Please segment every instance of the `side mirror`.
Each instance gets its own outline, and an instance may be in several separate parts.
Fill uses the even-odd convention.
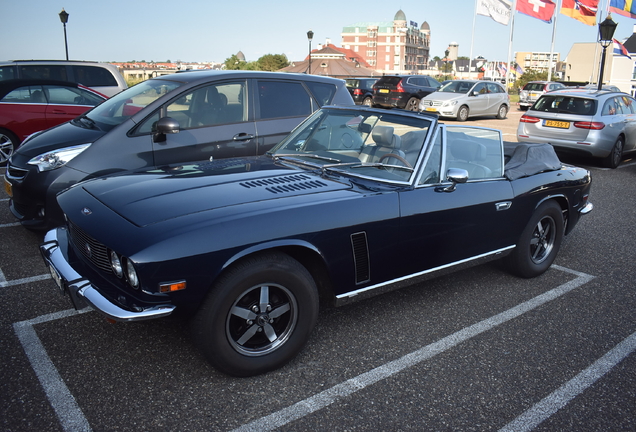
[[[446,175],[446,179],[452,182],[452,184],[446,187],[439,188],[440,191],[447,192],[452,192],[456,190],[456,185],[461,183],[462,184],[467,182],[469,177],[468,171],[464,169],[454,168],[448,168]]]
[[[174,134],[179,133],[180,129],[180,125],[178,121],[170,117],[164,117],[156,122],[155,127],[155,132],[153,135],[153,142],[164,142],[166,139],[166,134]]]

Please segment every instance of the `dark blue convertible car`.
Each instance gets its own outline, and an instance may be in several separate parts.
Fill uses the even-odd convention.
[[[316,322],[320,300],[340,304],[424,280],[431,276],[502,257],[510,270],[521,277],[536,277],[551,267],[563,238],[593,206],[588,202],[591,180],[588,170],[561,164],[549,144],[504,144],[500,131],[485,128],[445,126],[433,115],[357,107],[345,108],[327,107],[311,116],[265,156],[205,161],[95,179],[75,185],[57,197],[66,217],[66,225],[49,232],[40,248],[56,282],[78,308],[89,305],[114,320],[129,321],[157,318],[179,311],[191,314],[194,339],[207,359],[220,371],[239,376],[255,375],[280,367],[294,357],[306,342]]]

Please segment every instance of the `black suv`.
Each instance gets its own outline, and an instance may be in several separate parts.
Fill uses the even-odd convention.
[[[417,111],[419,105],[420,99],[437,90],[442,85],[432,77],[419,75],[395,75],[393,76],[385,76],[379,79],[374,86],[373,97],[373,106],[389,108],[400,108],[412,111]]]
[[[350,93],[355,103],[359,105],[365,105],[370,106],[372,105],[373,89],[373,85],[377,82],[378,78],[353,78],[345,80],[346,86]]]
[[[5,189],[10,197],[10,210],[25,227],[41,229],[64,221],[56,199],[57,193],[80,181],[117,172],[186,162],[264,154],[276,144],[309,115],[324,105],[355,105],[342,80],[322,76],[266,72],[230,71],[199,71],[171,74],[147,80],[116,95],[74,120],[30,136],[10,157],[5,176]]]

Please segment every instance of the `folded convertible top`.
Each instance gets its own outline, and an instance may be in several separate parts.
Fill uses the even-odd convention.
[[[541,172],[559,170],[561,167],[561,162],[556,154],[552,145],[548,144],[520,143],[504,142],[504,154],[506,161],[504,172],[505,177],[512,180],[533,175]]]

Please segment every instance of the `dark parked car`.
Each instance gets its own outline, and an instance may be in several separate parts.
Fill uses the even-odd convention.
[[[49,128],[72,119],[104,101],[107,97],[86,87],[74,83],[48,80],[7,80],[0,82],[0,166],[5,165],[9,158],[22,141],[32,134]]]
[[[327,107],[314,114],[267,155],[192,163],[106,177],[77,184],[57,197],[67,219],[66,225],[48,232],[40,249],[60,289],[80,308],[88,304],[115,320],[129,321],[159,318],[180,310],[191,316],[194,339],[207,359],[217,368],[232,375],[253,375],[280,367],[296,355],[306,342],[316,322],[320,298],[339,305],[396,288],[471,264],[504,257],[511,272],[526,278],[543,274],[556,258],[563,236],[573,230],[582,215],[592,210],[588,197],[592,178],[587,170],[562,165],[549,144],[504,146],[500,131],[482,128],[444,126],[432,115],[358,107],[348,108]]]
[[[372,105],[373,89],[373,85],[377,82],[378,78],[351,78],[345,80],[347,89],[348,89],[355,103],[359,105],[365,105],[370,106]]]
[[[414,111],[418,110],[420,100],[441,87],[441,83],[429,76],[415,75],[396,75],[394,76],[385,76],[379,79],[374,86],[373,99],[373,105],[386,108],[399,108]]]
[[[79,181],[121,171],[196,160],[258,155],[268,151],[311,113],[326,104],[355,105],[342,80],[319,76],[268,72],[212,71],[179,73],[150,79],[122,92],[80,117],[30,138],[14,153],[7,167],[5,187],[11,199],[10,206],[12,213],[25,226],[36,230],[64,222],[55,198],[58,192]]]

